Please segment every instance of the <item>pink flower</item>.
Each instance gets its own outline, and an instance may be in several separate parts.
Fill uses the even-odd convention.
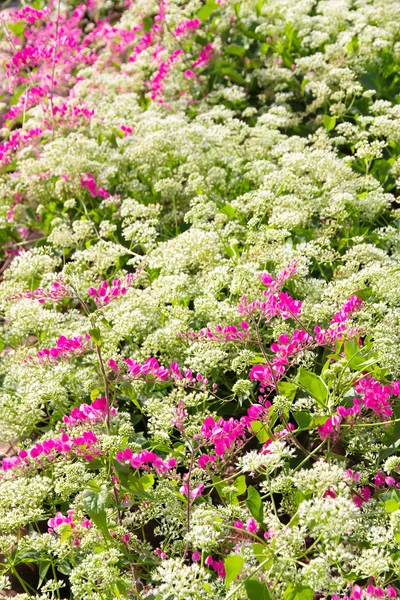
[[[253,533],[257,531],[257,525],[256,521],[252,518],[251,518],[246,521],[246,528],[249,533]]]
[[[390,585],[386,587],[386,594],[388,597],[389,598],[393,598],[397,597],[397,589]]]
[[[201,559],[201,554],[198,552],[196,551],[192,553],[192,561],[195,562],[199,562]]]

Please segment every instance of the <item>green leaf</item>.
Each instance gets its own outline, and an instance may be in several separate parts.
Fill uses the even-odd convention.
[[[62,535],[61,533],[60,543],[62,544],[64,543],[71,537],[72,533],[72,529],[70,525],[66,524],[63,528]]]
[[[273,436],[270,435],[270,434],[266,425],[260,421],[252,421],[251,426],[252,429],[260,443],[264,443]]]
[[[91,338],[96,345],[100,347],[102,343],[101,338],[100,330],[97,328],[93,328],[89,330],[89,334]]]
[[[336,117],[332,117],[328,115],[324,115],[323,119],[324,125],[327,131],[328,132],[329,132],[335,128],[336,124]]]
[[[22,22],[19,22],[15,23],[7,23],[7,27],[11,30],[13,34],[23,39],[24,35],[25,27],[23,23]]]
[[[151,474],[146,474],[142,476],[141,475],[140,481],[141,485],[142,485],[144,490],[146,490],[153,486],[155,479],[154,481],[154,476]]]
[[[212,0],[210,2],[206,2],[208,3],[200,9],[197,14],[197,18],[201,21],[206,21],[214,11],[219,9],[222,7]]]
[[[244,558],[240,556],[236,555],[232,555],[227,557],[224,562],[226,574],[225,579],[225,584],[228,585],[235,580],[240,573],[243,567],[244,562]]]
[[[235,44],[229,44],[225,49],[227,53],[236,56],[242,57],[246,53],[246,49],[242,46]]]
[[[304,411],[295,411],[294,413],[293,411],[293,416],[296,421],[297,424],[300,429],[307,429],[310,424],[312,420],[311,416],[308,412]]]
[[[268,550],[265,545],[263,545],[258,543],[254,543],[256,544],[252,544],[252,549],[255,556],[260,563],[263,562],[266,558],[266,553]]]
[[[307,586],[303,586],[299,584],[290,584],[286,589],[283,596],[283,600],[313,600],[314,596],[314,592],[311,588]]]
[[[237,495],[239,496],[245,493],[246,489],[246,479],[244,475],[241,475],[235,480],[234,485],[236,487],[237,491]]]
[[[296,395],[298,388],[299,387],[294,384],[289,382],[279,382],[278,385],[279,394],[285,396],[291,401],[293,401]]]
[[[296,380],[307,392],[323,405],[325,406],[327,401],[328,393],[328,389],[325,383],[321,377],[312,372],[310,372],[301,367],[300,366]]]
[[[93,522],[107,539],[111,537],[108,530],[106,514],[106,507],[108,499],[108,491],[106,485],[102,483],[99,493],[92,490],[86,490],[83,495],[82,502],[86,511]]]
[[[122,597],[125,598],[127,595],[127,588],[125,584],[121,579],[117,579],[114,588],[114,593],[117,599]]]
[[[248,496],[246,502],[247,507],[249,508],[250,512],[259,524],[263,524],[263,504],[259,492],[252,486],[248,486]]]
[[[133,404],[141,411],[141,407],[137,399],[135,390],[132,385],[132,384],[128,382],[124,382],[121,386],[121,392],[128,397],[129,397]]]
[[[42,584],[51,565],[51,561],[41,560],[38,562],[39,570],[39,577],[38,588],[40,588]]]
[[[235,218],[238,216],[234,207],[227,203],[221,206],[219,212],[225,214],[231,219]]]
[[[93,389],[90,394],[90,398],[92,402],[96,400],[98,398],[100,391],[97,389]]]
[[[235,83],[244,86],[246,83],[246,79],[237,71],[232,67],[224,67],[222,68],[221,69],[221,74],[226,77],[227,77]]]
[[[255,579],[247,579],[244,584],[246,591],[248,600],[272,600],[268,590],[267,586],[263,583]]]
[[[370,298],[372,294],[372,289],[367,287],[356,291],[355,294],[357,297],[364,301]]]
[[[397,500],[393,499],[390,499],[385,501],[385,510],[387,513],[391,513],[396,511],[400,508],[400,504]]]

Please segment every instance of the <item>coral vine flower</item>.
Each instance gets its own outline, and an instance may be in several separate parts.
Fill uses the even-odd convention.
[[[81,404],[79,408],[74,408],[71,412],[69,416],[64,416],[63,420],[66,425],[71,426],[75,425],[80,422],[87,422],[85,421],[97,422],[104,421],[107,415],[107,402],[105,397],[101,397],[92,402],[91,405]],[[112,407],[109,411],[110,416],[113,417],[116,415],[116,409]]]

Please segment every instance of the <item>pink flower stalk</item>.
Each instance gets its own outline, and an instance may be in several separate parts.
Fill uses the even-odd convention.
[[[200,469],[206,470],[206,466],[207,464],[211,464],[211,466],[215,464],[216,458],[214,455],[204,455],[204,454],[199,457],[197,463]]]
[[[248,323],[244,320],[239,328],[234,325],[228,325],[224,326],[218,325],[214,328],[214,331],[209,327],[202,329],[197,332],[189,331],[185,334],[177,334],[184,339],[188,339],[191,341],[202,342],[202,341],[206,342],[211,341],[222,342],[231,341],[248,343],[252,341]]]
[[[218,577],[223,578],[226,574],[225,570],[224,563],[223,561],[218,561],[213,559],[212,556],[208,556],[205,560],[205,565],[211,567],[217,573]]]
[[[13,461],[9,458],[3,459],[2,466],[3,471],[12,470],[18,467],[26,468],[27,467],[36,467],[41,466],[43,460],[52,461],[60,454],[63,456],[77,456],[85,458],[87,460],[93,460],[93,455],[97,455],[101,452],[95,446],[98,440],[92,430],[82,432],[79,436],[72,438],[66,433],[62,433],[60,437],[47,439],[41,442],[37,442],[29,451],[21,450],[17,456],[12,457]]]
[[[163,99],[162,97],[164,81],[177,58],[184,52],[180,49],[176,49],[170,56],[166,62],[162,62],[158,70],[151,83],[151,100],[158,100],[159,103],[163,103]]]
[[[32,129],[27,132],[24,130],[20,129],[11,132],[9,139],[0,144],[0,163],[6,164],[10,162],[14,153],[20,148],[27,144],[31,144],[33,139],[40,137],[43,132],[41,128],[35,128],[37,129]]]
[[[266,272],[261,273],[259,276],[263,284],[267,287],[270,292],[276,292],[280,290],[284,285],[297,271],[297,264],[295,260],[293,260],[285,268],[278,272],[275,279],[268,273]],[[264,292],[265,296],[267,294]]]
[[[24,361],[25,364],[36,364],[40,365],[45,364],[55,364],[61,360],[69,359],[75,356],[79,356],[93,350],[92,342],[89,334],[85,334],[85,336],[75,336],[69,339],[64,336],[60,336],[57,341],[55,346],[51,348],[47,348],[37,351],[36,356],[29,355],[27,360]]]
[[[361,402],[365,408],[369,409],[380,418],[383,420],[389,419],[393,414],[393,410],[390,404],[390,399],[392,390],[390,385],[382,385],[377,380],[370,376],[366,376],[359,381],[355,386],[356,392],[361,395]]]
[[[110,194],[103,187],[99,187],[96,183],[94,178],[92,174],[87,173],[85,178],[81,178],[81,187],[86,187],[90,194],[94,198],[100,196],[104,198],[109,198]]]
[[[25,298],[36,300],[42,304],[48,301],[58,302],[59,300],[67,297],[71,297],[72,291],[70,287],[62,281],[60,282],[55,281],[52,285],[51,290],[47,291],[40,287],[32,291],[30,290],[25,290],[22,292],[14,294],[6,299],[9,300],[13,300]]]
[[[182,374],[177,363],[171,363],[170,369],[160,365],[157,359],[149,357],[143,364],[133,359],[123,359],[123,362],[127,364],[129,375],[139,380],[155,380],[159,382],[166,381],[171,384],[180,384],[183,386],[194,387],[205,390],[209,380],[199,373],[194,377],[192,372],[189,368]]]
[[[138,278],[141,273],[141,269],[139,266],[134,274],[130,273],[125,276],[125,282],[123,283],[121,279],[113,280],[111,285],[106,281],[102,281],[98,289],[93,287],[89,288],[87,293],[94,301],[99,308],[108,304],[113,300],[126,294],[129,287],[131,287]]]
[[[176,28],[174,33],[175,37],[179,37],[185,34],[194,32],[196,29],[200,27],[201,23],[199,19],[196,18],[191,20],[186,20],[178,24]]]
[[[163,0],[159,4],[159,10],[158,14],[154,17],[154,24],[152,28],[151,32],[144,34],[137,45],[135,47],[132,54],[129,59],[130,62],[135,62],[138,55],[151,46],[156,36],[162,32],[163,28],[162,24],[165,18],[167,3]]]
[[[249,379],[259,381],[263,388],[271,388],[275,386],[275,382],[279,380],[285,372],[286,367],[289,363],[288,358],[293,355],[298,355],[305,351],[314,339],[304,330],[295,330],[292,337],[286,334],[279,335],[278,342],[274,342],[271,346],[271,351],[276,354],[270,362],[270,365],[257,365],[253,366],[249,374]]]
[[[361,299],[357,296],[353,294],[346,302],[339,311],[335,313],[332,319],[330,324],[332,325],[336,323],[341,323],[349,319],[350,316],[355,312],[360,309],[363,303]]]
[[[201,67],[205,67],[211,60],[213,56],[213,46],[212,44],[208,44],[201,50],[199,56],[197,60],[193,62],[193,66],[194,68]]]
[[[126,464],[130,464],[133,468],[137,469],[150,470],[150,468],[154,468],[158,474],[162,474],[167,472],[176,466],[176,459],[170,459],[167,463],[164,461],[153,452],[145,450],[139,453],[133,454],[131,450],[128,448],[117,453],[116,460]]]
[[[233,418],[226,420],[220,418],[216,423],[212,417],[207,417],[203,423],[200,434],[202,438],[215,447],[215,454],[220,457],[224,456],[226,451],[230,451],[235,443],[239,447],[243,442],[246,436],[246,428],[244,423]]]
[[[63,419],[64,423],[68,426],[73,426],[79,423],[88,421],[93,422],[99,422],[104,421],[107,416],[107,402],[104,396],[93,401],[91,405],[81,404],[79,408],[74,408],[71,412],[69,416],[64,416]],[[116,408],[110,408],[109,413],[111,418],[116,415]]]
[[[267,288],[264,292],[265,301],[256,300],[252,302],[248,303],[246,296],[242,297],[238,307],[239,313],[245,316],[253,316],[256,312],[263,318],[269,321],[274,317],[279,316],[284,319],[298,316],[301,312],[302,302],[294,299],[284,292],[279,291],[292,275],[296,273],[296,262],[292,261],[287,267],[279,272],[275,279],[268,273],[260,273],[260,279]]]

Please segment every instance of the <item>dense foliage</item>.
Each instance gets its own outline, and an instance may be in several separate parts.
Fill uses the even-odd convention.
[[[400,596],[400,207],[396,201],[400,182],[400,5],[398,0],[88,0],[85,4],[37,1],[0,17],[4,84],[0,151],[1,331],[0,441],[4,452],[0,477],[0,589],[18,598],[108,600],[115,598],[147,600],[357,600]]]

